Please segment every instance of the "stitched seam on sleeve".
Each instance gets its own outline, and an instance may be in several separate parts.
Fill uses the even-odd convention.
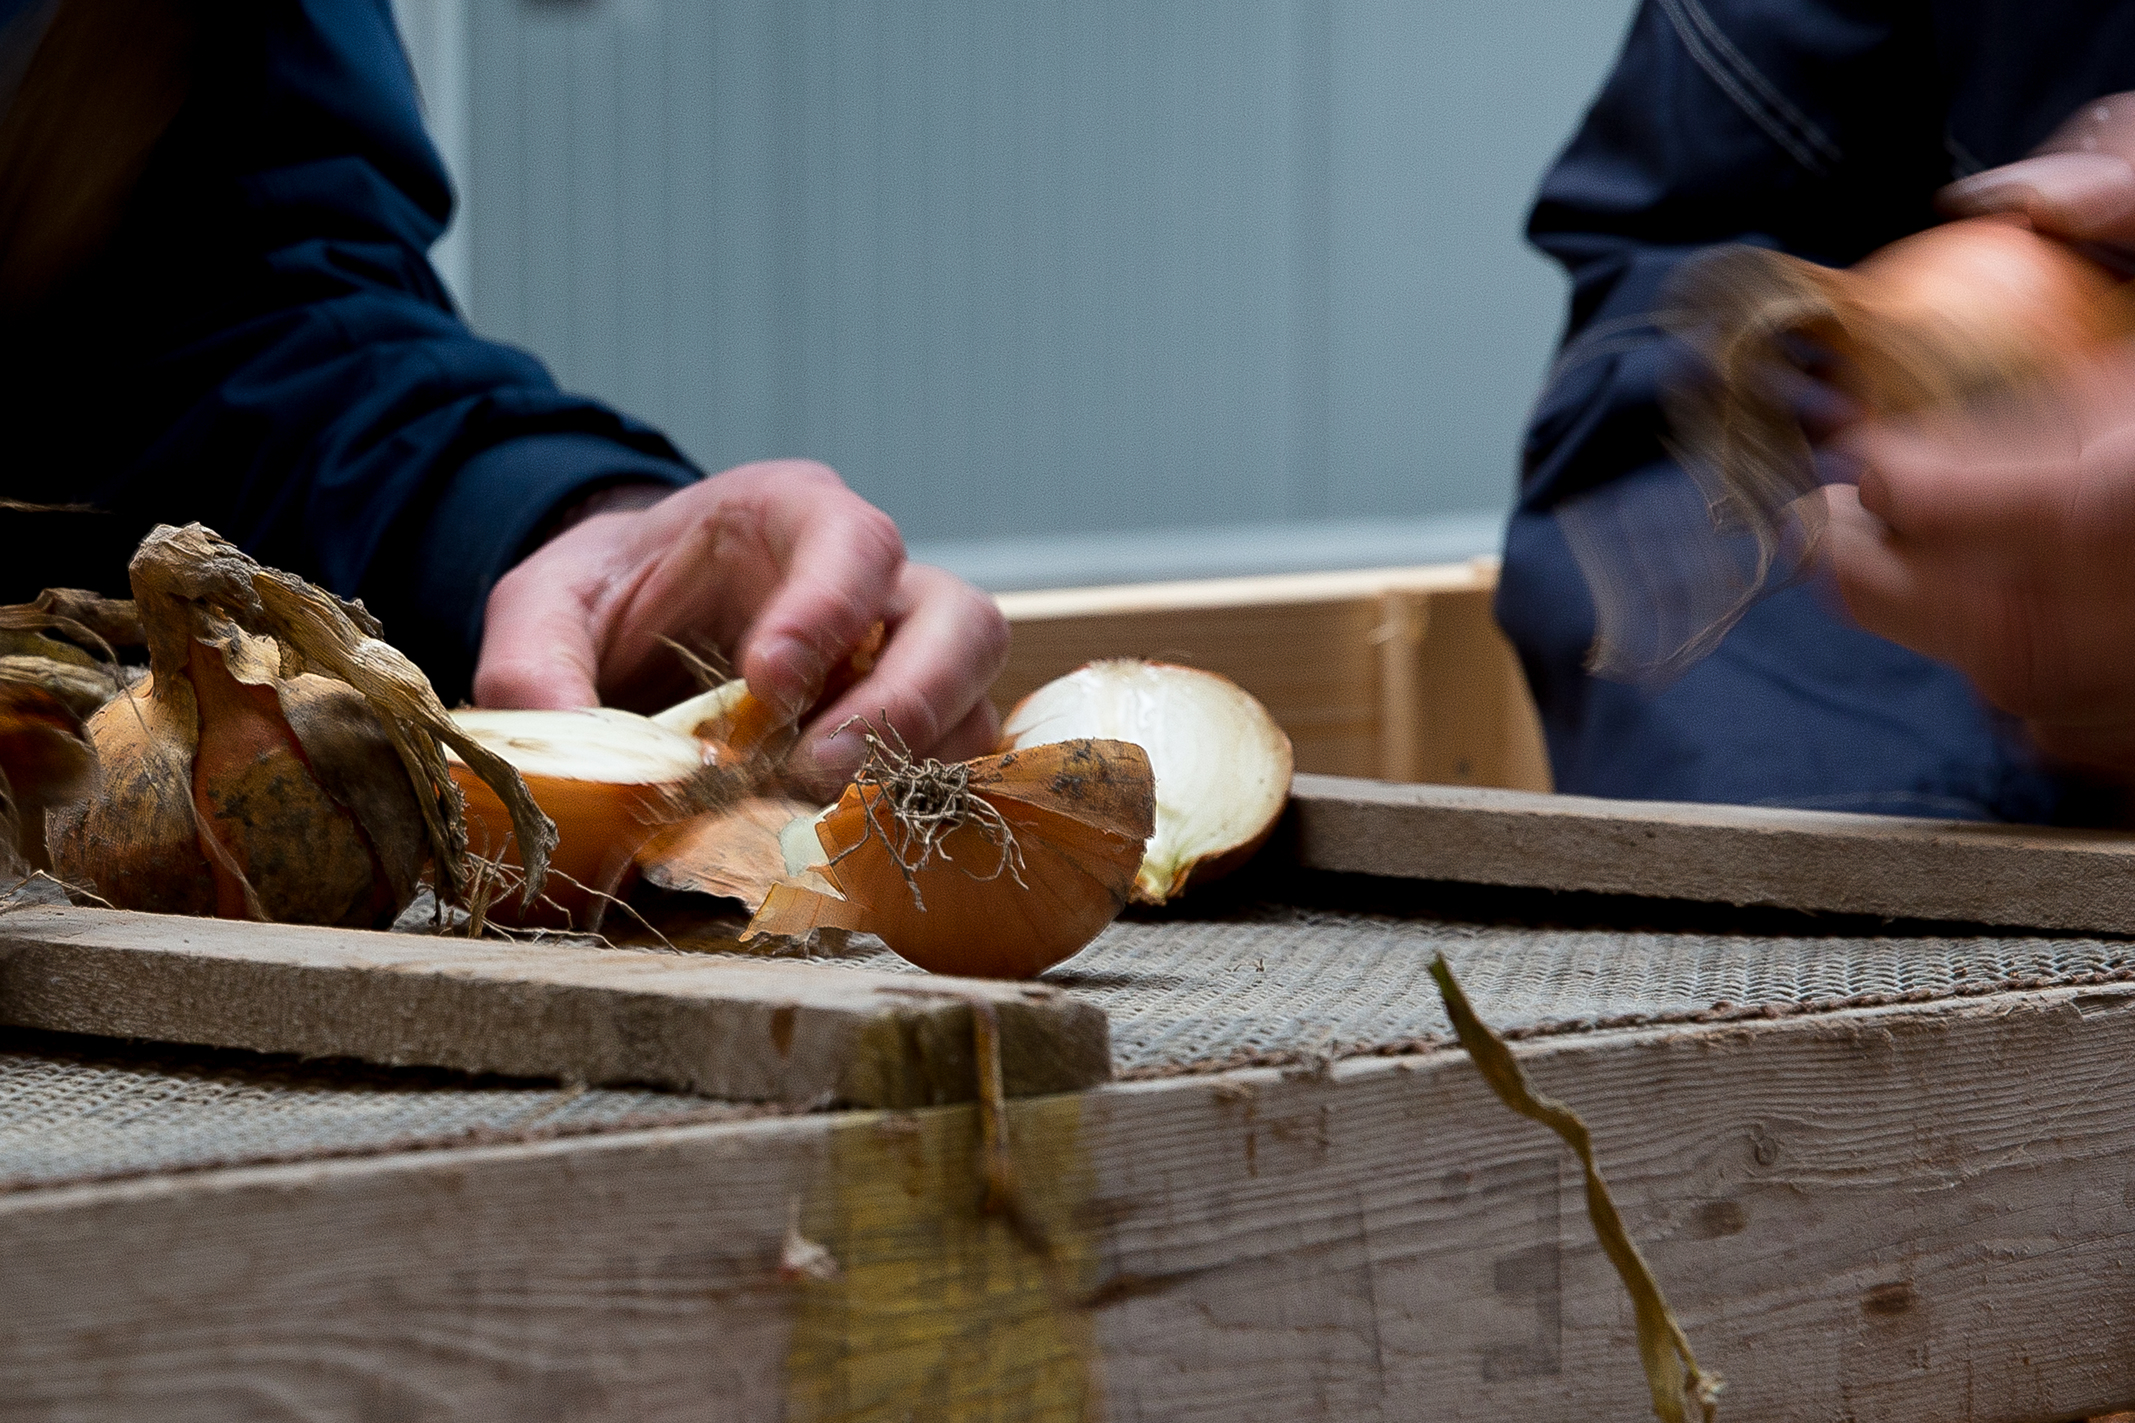
[[[1837,146],[1778,91],[1719,30],[1697,0],[1657,0],[1688,54],[1725,94],[1785,152],[1808,171],[1821,176],[1842,156]]]

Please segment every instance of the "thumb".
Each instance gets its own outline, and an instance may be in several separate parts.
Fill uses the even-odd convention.
[[[1954,216],[2009,214],[2025,216],[2037,231],[2074,241],[2135,242],[2135,168],[2115,153],[2078,151],[2045,153],[1975,175],[1943,188],[1937,197],[1938,208]]]
[[[498,582],[489,599],[473,683],[474,701],[485,708],[567,709],[599,704],[594,682],[598,663],[588,606],[575,589],[561,579],[523,578],[525,564]]]

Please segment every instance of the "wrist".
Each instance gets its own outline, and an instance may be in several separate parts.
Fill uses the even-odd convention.
[[[601,514],[639,511],[656,504],[675,491],[675,486],[648,480],[627,480],[603,485],[582,496],[561,505],[538,526],[525,547],[530,552],[589,519]]]

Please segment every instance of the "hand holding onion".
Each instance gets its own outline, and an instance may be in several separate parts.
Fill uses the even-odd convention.
[[[1719,474],[1718,505],[1758,534],[1763,559],[1775,560],[1787,527],[1810,534],[1798,547],[1822,554],[1850,611],[1866,628],[1962,669],[1994,704],[2025,718],[2047,753],[2126,779],[2135,779],[2135,582],[2126,553],[2135,539],[2135,298],[2123,280],[2135,234],[2135,97],[2119,96],[2085,105],[2036,156],[1951,185],[1940,201],[1963,220],[1905,239],[1841,274],[1770,254],[1729,253],[1689,282],[1691,330],[1703,329],[1721,375],[1717,398],[1683,422],[1691,456]],[[1837,352],[1836,375],[1864,417],[1832,443],[1858,469],[1858,486],[1816,488],[1801,433],[1757,394],[1756,367],[1785,358],[1777,340],[1798,332]]]
[[[1873,422],[1845,436],[1843,445],[1860,467],[1859,486],[1825,489],[1824,555],[1849,612],[1866,628],[1964,671],[1990,702],[2024,719],[2046,753],[2123,780],[2135,781],[2135,522],[2135,354],[2121,352],[2032,402],[1989,413],[1948,412],[1912,420]]]
[[[833,797],[861,762],[863,746],[837,730],[855,716],[889,717],[920,753],[958,759],[989,750],[999,727],[985,694],[1006,656],[1006,624],[990,600],[943,571],[907,564],[895,526],[820,465],[801,460],[740,466],[640,508],[594,513],[550,540],[500,581],[489,602],[474,694],[484,707],[561,709],[603,703],[650,711],[685,694],[690,686],[668,643],[723,648],[757,695],[788,720],[807,712],[792,769],[820,796]],[[826,679],[878,624],[887,625],[888,642],[870,674],[842,694],[824,698]]]

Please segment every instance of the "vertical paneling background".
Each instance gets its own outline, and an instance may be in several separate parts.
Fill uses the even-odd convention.
[[[1459,528],[1486,530],[1511,497],[1517,431],[1561,319],[1561,279],[1518,242],[1525,201],[1614,55],[1627,0],[555,0],[402,0],[419,73],[464,65],[465,93],[431,110],[470,201],[454,270],[476,325],[546,356],[563,379],[659,422],[707,468],[778,453],[822,457],[900,519],[910,537],[954,557],[990,540],[1250,526],[1268,549],[1363,518],[1470,516]],[[438,59],[439,31],[451,31],[459,58]]]

